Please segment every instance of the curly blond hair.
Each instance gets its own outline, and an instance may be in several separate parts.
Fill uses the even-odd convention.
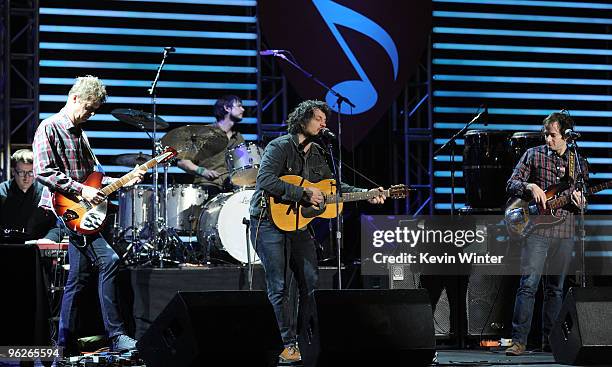
[[[83,101],[98,103],[105,103],[107,96],[106,87],[99,78],[91,75],[84,76],[75,78],[75,82],[70,90],[69,95],[75,95]]]

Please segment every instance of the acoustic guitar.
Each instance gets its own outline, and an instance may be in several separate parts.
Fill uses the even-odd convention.
[[[276,227],[283,231],[293,231],[303,228],[315,218],[332,218],[336,216],[336,181],[332,179],[326,179],[316,183],[312,183],[300,176],[294,175],[287,175],[279,178],[283,181],[297,186],[318,188],[324,195],[324,202],[320,207],[300,202],[292,202],[283,200],[273,196],[269,196],[267,201],[269,216]],[[376,197],[383,194],[388,198],[398,199],[407,197],[409,191],[414,191],[406,185],[395,185],[381,192],[377,191],[343,193],[339,199],[338,212],[342,213],[343,203],[348,202],[366,200]]]

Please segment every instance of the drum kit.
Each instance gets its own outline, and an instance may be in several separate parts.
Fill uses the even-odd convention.
[[[178,152],[177,159],[193,160],[197,156],[213,156],[224,152],[228,173],[228,180],[233,190],[213,196],[209,187],[192,184],[168,184],[167,175],[157,189],[152,185],[140,184],[120,190],[118,195],[119,209],[113,232],[116,243],[120,242],[126,245],[124,259],[131,264],[156,263],[162,266],[166,263],[208,264],[215,261],[226,263],[259,263],[258,258],[250,242],[248,232],[249,207],[263,151],[260,147],[253,143],[247,143],[228,149],[226,134],[212,126],[196,126],[188,125],[171,130],[161,138],[161,145],[174,147]],[[153,128],[152,115],[141,111],[122,109],[111,111],[118,120],[146,131]],[[150,154],[121,154],[114,159],[116,164],[131,167],[151,159]],[[169,125],[159,117],[155,121],[157,129],[165,129]]]
[[[479,210],[486,209],[499,210],[504,207],[506,198],[498,193],[505,191],[507,181],[510,177],[515,166],[528,148],[534,147],[545,143],[543,134],[539,132],[517,132],[512,134],[504,131],[484,130],[468,130],[464,136],[465,140],[463,156],[463,172],[465,185],[466,203],[468,208]]]

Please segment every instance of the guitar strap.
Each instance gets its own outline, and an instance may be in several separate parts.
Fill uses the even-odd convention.
[[[569,151],[569,180],[571,184],[574,184],[575,180],[575,155],[573,151]]]

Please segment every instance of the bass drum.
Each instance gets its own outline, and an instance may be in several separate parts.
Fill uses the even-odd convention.
[[[204,207],[202,211],[198,222],[197,235],[198,241],[204,250],[208,248],[212,258],[221,259],[225,258],[227,254],[232,258],[242,263],[248,263],[247,248],[247,236],[248,238],[248,246],[250,246],[251,263],[256,264],[261,263],[249,238],[246,232],[247,226],[243,223],[243,219],[250,219],[249,210],[250,202],[255,190],[243,190],[238,192],[220,194],[208,202]]]

